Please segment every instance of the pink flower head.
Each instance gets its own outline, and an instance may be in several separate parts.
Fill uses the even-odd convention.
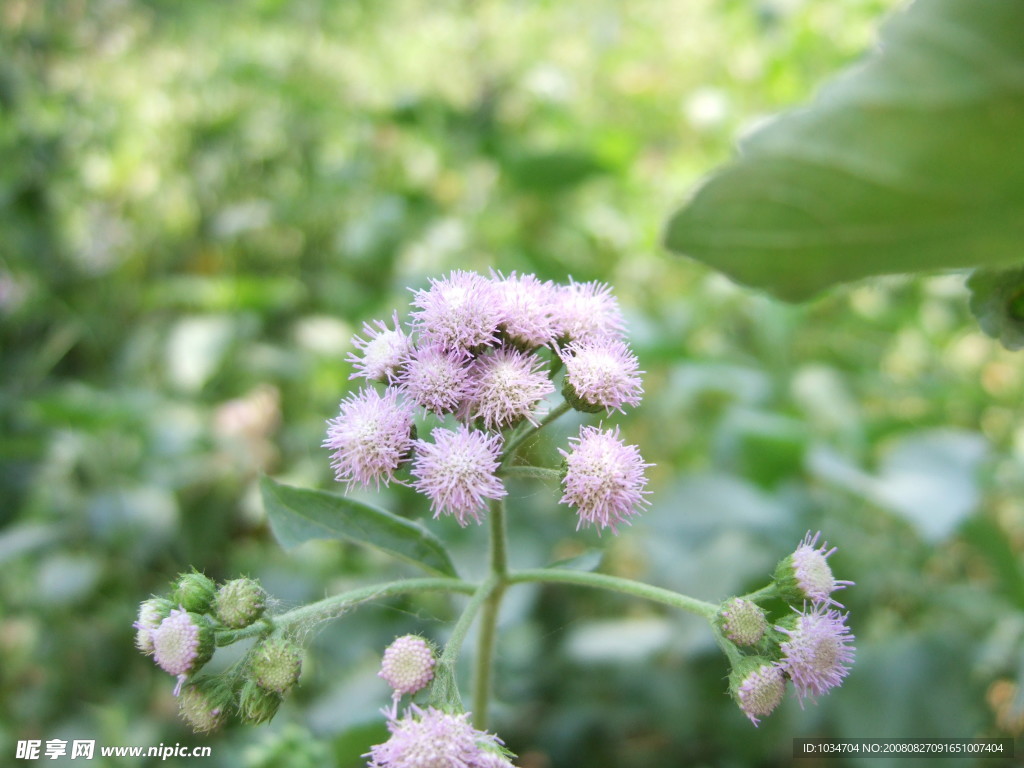
[[[350,354],[346,359],[354,364],[355,370],[349,378],[363,377],[371,381],[389,382],[393,381],[410,348],[410,339],[401,328],[396,311],[392,318],[394,329],[388,328],[384,322],[379,320],[375,321],[377,328],[372,327],[369,323],[364,323],[363,332],[367,336],[366,341],[358,337],[353,337],[353,344],[363,355]]]
[[[779,667],[769,663],[765,663],[744,678],[737,691],[737,697],[740,708],[756,727],[759,723],[759,718],[768,716],[782,701],[785,691],[785,681],[782,671]]]
[[[438,345],[446,349],[474,350],[495,344],[498,325],[502,322],[501,306],[494,284],[476,273],[456,270],[448,278],[441,280],[431,279],[431,287],[427,290],[416,291],[412,304],[419,309],[413,312],[414,326],[419,331],[421,344]]]
[[[576,507],[579,515],[577,530],[585,524],[595,524],[600,529],[610,527],[617,534],[616,524],[627,522],[627,517],[637,513],[639,507],[649,503],[643,496],[649,492],[644,490],[647,480],[644,474],[645,468],[653,465],[644,463],[637,447],[625,444],[620,440],[618,426],[612,431],[604,431],[591,426],[583,426],[578,437],[569,439],[575,443],[569,452],[559,449],[566,461],[566,472],[563,480],[564,494],[560,502]]]
[[[473,366],[465,408],[471,415],[481,418],[488,429],[497,430],[513,425],[524,418],[536,425],[533,409],[545,396],[554,390],[541,361],[531,353],[524,353],[514,349],[500,348],[492,353],[483,355],[476,360]]]
[[[372,747],[370,752],[363,756],[370,758],[367,768],[489,768],[503,765],[490,760],[489,755],[500,752],[501,741],[496,736],[476,729],[469,722],[469,713],[451,714],[431,707],[424,710],[412,704],[401,719],[390,719],[388,725],[391,735],[387,742]]]
[[[803,704],[803,698],[822,695],[832,688],[840,685],[854,659],[855,648],[849,644],[855,639],[846,623],[847,614],[842,614],[823,603],[818,603],[798,615],[792,629],[780,625],[775,628],[789,637],[779,645],[784,657],[777,664],[793,682],[798,696]]]
[[[205,628],[196,623],[196,617],[183,609],[172,609],[170,613],[151,634],[152,638],[154,661],[169,674],[179,677],[173,695],[178,695],[187,676],[206,661],[202,656],[208,656],[210,649],[202,647],[210,643],[202,635]]]
[[[843,607],[830,597],[832,592],[853,584],[853,582],[844,580],[836,580],[826,559],[837,550],[833,546],[830,550],[826,542],[819,548],[815,548],[821,533],[817,532],[813,536],[808,532],[802,542],[792,554],[791,559],[794,579],[803,595],[814,602],[821,602]]]
[[[560,354],[566,367],[565,380],[571,388],[571,394],[587,407],[604,408],[610,413],[614,409],[621,411],[623,405],[637,406],[643,391],[637,359],[624,342],[615,338],[597,337],[583,341],[570,343]]]
[[[598,338],[622,338],[624,326],[620,308],[608,285],[597,282],[578,283],[573,280],[568,286],[557,286],[555,300],[555,324],[557,336],[570,342]]]
[[[342,400],[339,415],[328,422],[327,436],[322,446],[332,451],[332,466],[337,480],[350,485],[357,484],[367,488],[371,483],[379,487],[381,480],[387,485],[394,478],[394,474],[408,454],[412,443],[413,412],[410,405],[398,403],[396,390],[389,389],[382,395],[372,388],[366,388]]]
[[[158,599],[152,598],[141,603],[136,621],[131,625],[137,630],[136,637],[136,648],[145,655],[153,655],[154,649],[153,634],[160,624],[165,616],[165,612],[161,610]]]
[[[434,677],[435,658],[430,645],[421,637],[414,635],[405,635],[396,639],[384,652],[381,669],[378,675],[388,683],[397,694],[412,694],[426,686]]]
[[[549,282],[542,282],[532,274],[519,276],[514,272],[507,277],[497,273],[493,277],[501,307],[502,327],[506,336],[512,343],[530,348],[552,344],[556,335],[554,323],[554,307],[555,285]]]
[[[479,523],[488,498],[495,499],[505,496],[507,492],[496,474],[502,442],[500,435],[492,435],[479,431],[471,431],[463,424],[456,431],[440,428],[432,430],[433,442],[415,440],[416,456],[411,472],[417,479],[412,486],[430,498],[435,519],[442,514],[454,514],[460,526],[465,526],[469,516]]]
[[[454,411],[466,395],[471,357],[461,348],[446,350],[436,345],[418,348],[409,356],[399,379],[400,388],[414,402],[439,416]]]

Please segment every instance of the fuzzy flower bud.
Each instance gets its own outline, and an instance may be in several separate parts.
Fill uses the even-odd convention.
[[[821,534],[808,532],[796,550],[778,564],[774,576],[776,584],[781,594],[792,601],[801,602],[808,600],[843,607],[830,597],[833,591],[852,585],[854,582],[836,580],[826,559],[835,552],[836,548],[829,549],[826,543],[816,549],[816,545]]]
[[[139,651],[146,655],[150,655],[154,653],[153,633],[164,619],[168,617],[174,605],[170,600],[155,597],[143,601],[140,605],[137,619],[132,626],[137,630],[135,644]]]
[[[222,726],[229,716],[234,698],[231,688],[223,679],[208,677],[188,684],[184,688],[179,700],[179,709],[181,717],[198,733],[209,733],[217,730]]]
[[[638,508],[648,503],[644,498],[646,485],[645,468],[653,465],[644,463],[636,446],[626,445],[620,440],[618,427],[607,432],[591,426],[583,426],[578,437],[569,440],[575,443],[568,452],[558,449],[565,458],[566,469],[563,479],[564,494],[560,502],[577,508],[579,519],[577,530],[584,525],[594,524],[600,529],[610,527],[617,534],[617,524],[627,522],[626,518],[638,512]]]
[[[428,346],[417,349],[406,362],[399,380],[399,387],[412,401],[437,415],[453,412],[466,395],[471,357],[466,351],[458,348],[447,350],[439,346]]]
[[[429,290],[416,292],[412,303],[418,309],[412,313],[414,326],[420,335],[420,342],[426,345],[438,345],[445,349],[461,349],[475,351],[495,343],[498,325],[502,321],[501,308],[494,284],[476,273],[455,270],[444,280],[431,280]]]
[[[263,689],[283,694],[292,688],[300,676],[302,663],[301,649],[294,643],[284,638],[273,638],[261,644],[255,651],[250,662],[250,677]]]
[[[415,441],[416,456],[411,473],[416,479],[412,486],[430,498],[435,519],[442,514],[453,514],[461,526],[467,525],[469,516],[478,522],[486,508],[486,499],[496,499],[505,496],[507,492],[496,474],[502,442],[500,435],[490,435],[480,431],[471,431],[463,424],[456,431],[440,428],[432,430],[433,443],[422,440]]]
[[[853,663],[855,649],[850,643],[855,639],[846,623],[847,616],[827,607],[825,603],[817,603],[812,608],[783,621],[776,629],[789,637],[779,645],[783,656],[778,665],[793,682],[802,705],[804,698],[822,695],[832,688],[840,685],[849,671],[849,665]]]
[[[785,691],[785,680],[781,670],[766,659],[758,656],[744,658],[730,673],[730,692],[743,712],[756,727],[759,723],[759,718],[768,716],[782,701]]]
[[[595,339],[571,343],[559,354],[567,369],[563,383],[563,397],[577,410],[589,413],[617,410],[622,411],[624,405],[635,406],[639,404],[642,391],[637,359],[631,352],[626,344],[619,339],[599,337]]]
[[[180,609],[172,609],[169,614],[152,633],[154,662],[167,672],[178,677],[178,682],[174,692],[176,696],[180,693],[181,687],[187,677],[202,667],[212,656],[214,649],[214,630],[206,617]]]
[[[392,735],[387,742],[373,746],[365,757],[370,757],[368,768],[503,768],[510,763],[502,760],[502,742],[496,736],[476,729],[469,722],[469,713],[453,714],[430,708],[425,710],[412,705],[401,719],[390,719],[387,725]]]
[[[421,637],[413,635],[406,635],[396,639],[384,652],[381,669],[378,675],[383,679],[399,694],[412,694],[422,689],[433,679],[435,661],[433,651],[427,641]]]
[[[620,308],[608,285],[598,282],[578,283],[574,281],[565,286],[557,286],[554,299],[554,323],[558,337],[568,342],[602,338],[621,338],[623,331],[623,320]]]
[[[507,277],[497,274],[492,275],[498,294],[503,318],[501,328],[506,338],[514,345],[529,349],[552,344],[555,336],[553,299],[555,294],[555,287],[552,283],[539,281],[533,274],[518,275],[514,272]]]
[[[721,607],[717,618],[718,624],[723,634],[734,643],[741,646],[753,646],[759,643],[767,630],[768,626],[764,611],[754,603],[748,600],[735,597],[726,601]]]
[[[411,347],[410,339],[401,328],[396,311],[393,318],[394,329],[389,329],[383,321],[374,321],[376,328],[367,323],[362,326],[367,340],[357,337],[353,337],[353,344],[363,355],[350,354],[346,360],[353,363],[355,370],[351,375],[351,379],[361,377],[370,381],[393,382]]]
[[[282,702],[281,694],[266,689],[257,684],[254,680],[248,679],[243,685],[239,697],[239,716],[242,722],[252,725],[257,725],[271,720],[276,714]]]
[[[411,406],[398,402],[396,390],[389,388],[382,396],[374,389],[367,388],[341,401],[339,416],[329,421],[327,435],[323,446],[332,450],[332,466],[337,480],[346,484],[367,487],[371,485],[388,484],[407,456],[413,440],[413,412]]]
[[[201,573],[194,571],[193,572],[180,575],[170,599],[173,604],[181,606],[187,611],[195,613],[205,613],[210,609],[216,590],[216,585],[213,580]]]
[[[541,360],[532,354],[513,349],[501,348],[490,354],[482,355],[475,362],[472,369],[466,405],[470,414],[480,418],[488,429],[496,431],[516,424],[524,418],[537,425],[533,410],[542,398],[554,390],[546,372],[541,369]]]
[[[217,619],[226,626],[236,630],[252,624],[262,616],[266,606],[266,594],[257,580],[246,578],[240,578],[225,582],[217,591],[214,601],[214,612]]]

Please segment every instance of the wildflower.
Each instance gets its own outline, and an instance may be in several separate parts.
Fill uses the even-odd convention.
[[[150,655],[154,653],[153,633],[164,619],[168,617],[173,607],[173,603],[163,598],[151,598],[144,601],[140,604],[137,620],[132,625],[137,631],[135,644],[139,651],[146,655]]]
[[[846,623],[847,614],[842,614],[823,603],[816,603],[810,608],[775,628],[789,637],[779,645],[784,657],[777,664],[793,682],[800,699],[822,695],[832,688],[840,685],[854,659],[855,648],[849,644],[855,639]]]
[[[435,661],[433,651],[427,641],[417,635],[406,635],[395,639],[384,652],[381,669],[378,676],[385,680],[398,694],[412,694],[422,689],[433,679]]]
[[[589,412],[623,410],[622,405],[638,406],[643,391],[636,358],[625,343],[618,339],[601,337],[591,340],[571,343],[559,354],[566,367],[563,390],[566,400],[578,410]]]
[[[302,661],[301,649],[289,640],[278,637],[267,640],[256,648],[250,662],[249,672],[252,680],[265,690],[283,694],[292,688],[298,680],[301,673]]]
[[[836,551],[836,547],[829,549],[827,543],[815,549],[821,532],[811,535],[809,531],[792,554],[779,563],[774,576],[781,591],[800,600],[808,599],[815,603],[820,602],[843,607],[830,597],[832,592],[854,583],[846,580],[836,581],[827,562],[827,558]]]
[[[469,713],[450,714],[431,707],[425,710],[412,705],[401,719],[390,718],[388,725],[391,735],[387,742],[374,746],[364,757],[369,757],[368,768],[503,768],[508,762],[495,761],[493,755],[501,755],[501,741],[496,736],[476,729],[469,722]]]
[[[214,601],[214,613],[218,620],[226,626],[235,629],[243,628],[252,624],[262,616],[266,606],[266,594],[257,580],[246,578],[240,578],[225,582],[217,591]]]
[[[238,698],[239,704],[238,714],[242,722],[252,725],[257,725],[271,720],[276,714],[283,700],[281,693],[264,688],[251,679],[247,679],[243,684]]]
[[[768,627],[764,612],[754,602],[737,597],[725,601],[718,614],[718,623],[724,635],[733,642],[741,646],[753,646],[760,642]]]
[[[540,360],[531,354],[512,349],[503,348],[481,357],[474,363],[466,406],[467,412],[482,419],[488,429],[497,430],[514,425],[524,418],[534,424],[538,423],[532,412],[537,403],[555,389],[542,369]]]
[[[500,435],[490,435],[480,431],[471,431],[463,424],[456,431],[440,428],[432,430],[432,442],[415,440],[416,456],[411,472],[416,479],[412,486],[431,498],[431,506],[435,519],[442,514],[453,514],[461,526],[467,525],[467,515],[479,523],[488,498],[495,499],[505,496],[507,492],[496,474],[502,442]]]
[[[560,502],[576,507],[579,515],[577,530],[585,524],[593,524],[601,528],[610,527],[615,534],[617,523],[627,522],[626,518],[638,512],[638,507],[648,503],[644,497],[647,480],[644,474],[645,468],[653,465],[644,463],[636,446],[626,445],[619,439],[619,430],[606,431],[590,426],[583,426],[577,438],[569,438],[576,443],[569,452],[559,449],[565,459],[566,468],[563,480],[564,494]]]
[[[382,395],[373,389],[367,388],[341,401],[339,416],[329,421],[327,435],[323,446],[332,450],[332,466],[337,480],[351,485],[357,484],[367,488],[372,482],[378,486],[382,480],[386,486],[394,477],[394,473],[406,458],[412,443],[413,417],[412,407],[398,402],[396,390],[389,389]]]
[[[554,322],[557,336],[569,342],[601,338],[621,338],[623,333],[623,318],[617,301],[606,284],[596,282],[578,283],[573,281],[567,286],[557,286],[554,300],[555,312]]]
[[[185,686],[179,700],[179,710],[182,717],[197,733],[208,733],[218,730],[223,724],[229,715],[234,697],[230,686],[223,679],[206,677]]]
[[[556,333],[554,322],[554,303],[555,285],[549,282],[542,282],[532,274],[518,275],[514,272],[507,277],[497,274],[494,278],[503,318],[501,326],[505,336],[511,343],[530,349],[551,344],[554,340]]]
[[[214,581],[203,574],[196,571],[181,574],[175,586],[175,590],[171,595],[172,603],[179,605],[188,611],[196,613],[204,613],[208,611],[215,595],[216,585]]]
[[[211,658],[214,648],[213,630],[208,621],[203,616],[180,609],[172,609],[168,617],[164,619],[152,634],[154,661],[169,674],[179,677],[174,691],[175,697],[179,694],[185,679],[192,673],[200,668]]]
[[[500,303],[493,283],[475,273],[456,270],[445,280],[432,280],[430,289],[415,292],[413,303],[419,310],[413,313],[414,328],[419,331],[421,343],[439,345],[446,349],[456,348],[474,351],[495,344],[497,328],[502,320]]]
[[[395,328],[389,328],[383,321],[375,320],[376,329],[368,323],[363,324],[363,331],[367,338],[353,337],[353,344],[362,354],[351,353],[346,359],[355,366],[355,371],[350,375],[351,379],[362,377],[370,381],[393,382],[411,347],[411,341],[401,328],[396,310],[391,318]]]
[[[739,663],[730,676],[730,689],[740,708],[756,727],[759,723],[759,718],[768,716],[782,701],[785,691],[785,680],[781,669],[762,657],[747,657]]]
[[[471,357],[461,348],[447,350],[437,345],[432,345],[415,350],[408,358],[399,381],[400,388],[415,403],[440,416],[453,411],[466,396]]]

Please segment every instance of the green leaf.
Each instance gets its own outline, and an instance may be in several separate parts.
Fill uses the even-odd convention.
[[[1024,2],[1017,0],[918,0],[883,26],[880,46],[868,59],[828,85],[809,106],[787,112],[753,133],[740,147],[740,158],[711,176],[669,222],[665,242],[670,249],[707,263],[737,280],[789,300],[802,300],[833,284],[874,275],[1020,263],[1024,225],[1024,152],[1019,151],[1024,129]]]
[[[340,539],[372,547],[441,575],[456,576],[456,571],[444,546],[436,537],[413,522],[367,504],[325,492],[283,485],[266,476],[261,479],[261,493],[272,529],[279,542],[288,549],[313,539]]]

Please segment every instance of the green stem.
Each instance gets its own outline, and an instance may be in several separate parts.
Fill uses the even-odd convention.
[[[477,613],[492,594],[499,580],[496,574],[492,574],[476,588],[452,630],[437,664],[434,683],[431,692],[431,704],[444,709],[460,709],[458,688],[455,676],[455,666],[467,634]]]
[[[493,674],[492,670],[498,617],[508,575],[506,518],[503,499],[496,499],[491,501],[490,526],[491,531],[490,544],[492,589],[484,604],[478,638],[473,683],[473,716],[475,728],[486,731],[491,686]]]
[[[508,584],[523,583],[563,583],[609,590],[661,603],[705,618],[711,622],[717,613],[719,606],[666,589],[627,579],[598,573],[544,568],[546,569],[530,569],[512,573],[507,578]]]
[[[446,592],[473,594],[478,590],[478,585],[457,578],[412,578],[381,584],[365,586],[332,596],[273,617],[266,618],[240,630],[225,630],[217,633],[217,646],[223,646],[252,636],[266,636],[276,629],[283,629],[298,623],[324,620],[340,616],[354,606],[364,602],[405,594],[432,592]]]
[[[760,601],[769,600],[778,596],[778,592],[774,582],[760,589],[745,595],[743,595],[741,599],[747,600],[756,603]]]
[[[559,481],[561,477],[561,473],[558,469],[532,466],[521,465],[517,466],[507,466],[502,469],[500,473],[501,476],[514,476],[528,478]]]
[[[509,463],[523,443],[532,436],[566,412],[572,408],[568,403],[564,401],[553,409],[536,425],[531,427],[520,434],[513,437],[505,449],[501,465],[503,467]]]

